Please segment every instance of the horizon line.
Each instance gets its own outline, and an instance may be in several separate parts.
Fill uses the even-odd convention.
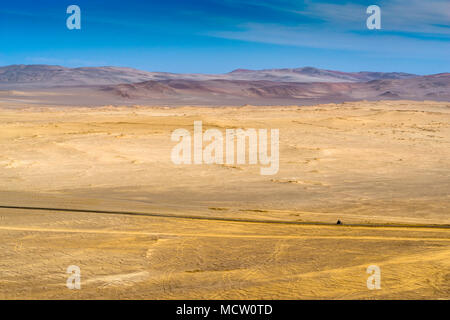
[[[402,71],[376,71],[370,70],[350,71],[346,71],[338,69],[324,69],[312,66],[292,67],[279,67],[259,69],[251,69],[240,67],[227,72],[221,73],[209,73],[199,72],[189,73],[179,72],[161,71],[142,69],[135,67],[120,65],[105,65],[87,66],[83,66],[71,67],[60,64],[41,64],[37,63],[33,64],[28,64],[25,63],[21,64],[16,64],[0,65],[0,68],[3,68],[15,66],[38,66],[59,67],[67,69],[97,68],[116,68],[131,69],[148,72],[155,73],[185,74],[207,74],[211,75],[220,74],[225,74],[238,71],[259,71],[282,70],[289,70],[310,68],[318,70],[336,72],[353,73],[398,73],[421,76],[442,74],[446,73],[450,73],[445,71],[436,73],[429,73],[425,74],[417,73],[413,73]]]

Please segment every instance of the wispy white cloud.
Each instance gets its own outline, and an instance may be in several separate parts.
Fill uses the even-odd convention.
[[[438,33],[450,35],[450,1],[446,0],[379,0],[372,3],[381,6],[382,16],[382,22],[383,30],[419,33]],[[365,28],[365,23],[367,16],[366,11],[367,5],[352,2],[332,3],[324,1],[313,1],[309,0],[301,1],[286,0],[282,1],[236,0],[224,0],[225,2],[243,5],[249,5],[263,7],[274,11],[274,16],[279,11],[289,12],[298,14],[298,20],[300,23],[303,16],[323,22],[319,25],[330,26],[344,30],[359,30]],[[280,21],[278,25],[286,25],[285,21]]]
[[[378,1],[381,8],[382,30],[369,32],[366,27],[367,14],[365,5],[352,3],[339,4],[316,1],[305,1],[301,3],[289,1],[274,3],[260,2],[262,6],[277,6],[277,10],[289,10],[299,15],[315,19],[321,22],[316,24],[300,24],[296,26],[287,25],[282,22],[276,23],[259,23],[251,22],[239,25],[237,29],[214,32],[209,32],[208,35],[230,39],[276,44],[316,48],[349,50],[356,51],[366,51],[400,56],[417,57],[433,52],[433,57],[448,59],[450,36],[450,0],[431,0],[427,1],[415,0],[391,0],[389,1]],[[245,1],[258,5],[254,0]]]
[[[437,33],[450,34],[450,30],[444,26],[449,26],[450,20],[450,1],[446,0],[430,0],[426,1],[420,0],[391,0],[389,1],[381,1],[377,4],[381,7],[383,29],[391,31],[401,31],[421,33]],[[331,25],[354,30],[365,26],[366,12],[366,5],[348,3],[344,4],[335,4],[316,2],[310,2],[305,9],[297,12],[322,19]]]
[[[405,56],[405,52],[411,57],[419,57],[425,53],[434,52],[435,57],[447,58],[450,51],[450,43],[442,41],[418,39],[393,35],[382,35],[381,33],[365,34],[361,34],[351,33],[330,28],[323,28],[317,29],[309,26],[293,27],[275,25],[250,23],[250,24],[241,25],[241,30],[237,31],[228,31],[216,32],[209,34],[213,36],[237,40],[296,46],[301,46],[315,48],[348,50]]]

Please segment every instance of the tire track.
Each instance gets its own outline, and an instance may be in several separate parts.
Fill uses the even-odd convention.
[[[272,224],[301,225],[331,226],[338,227],[359,227],[382,228],[429,228],[450,229],[450,225],[445,224],[441,225],[435,224],[358,224],[354,223],[339,225],[334,223],[322,222],[311,222],[289,221],[254,219],[243,219],[219,217],[213,217],[190,215],[178,215],[172,214],[152,213],[121,211],[98,210],[80,209],[58,208],[35,207],[21,206],[5,206],[1,205],[0,209],[15,209],[19,210],[42,211],[67,212],[86,213],[108,214],[121,215],[144,216],[167,218],[187,219],[215,221],[249,223]]]
[[[173,237],[189,237],[220,238],[231,238],[254,239],[306,239],[325,239],[348,240],[398,241],[439,241],[450,242],[450,237],[446,238],[418,237],[413,238],[403,237],[368,236],[314,236],[310,235],[306,236],[284,235],[248,235],[244,234],[240,235],[234,234],[204,233],[172,233],[154,232],[132,231],[101,230],[91,229],[63,229],[51,228],[29,227],[0,226],[0,230],[11,231],[47,232],[60,233],[78,233],[101,234],[141,235],[161,237],[159,236]]]

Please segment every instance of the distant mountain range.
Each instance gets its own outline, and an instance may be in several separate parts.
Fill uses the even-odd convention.
[[[384,99],[439,100],[450,100],[450,74],[437,74],[439,75],[426,76],[403,79],[373,80],[366,82],[287,82],[232,80],[208,80],[196,81],[179,79],[175,80],[148,81],[134,84],[123,84],[104,87],[100,90],[125,99],[136,100],[174,98],[195,97],[199,99],[208,97],[220,101],[225,101],[230,98],[239,98],[243,101],[247,100],[276,101],[284,100],[289,101],[301,100],[314,102],[314,100],[323,101],[347,101],[365,99],[373,100]]]
[[[118,67],[102,67],[68,68],[59,66],[37,65],[13,65],[0,68],[0,101],[30,101],[34,103],[71,105],[76,104],[96,105],[103,104],[210,104],[214,105],[229,104],[309,104],[327,102],[338,102],[358,100],[402,99],[419,100],[439,100],[450,101],[450,73],[425,76],[396,72],[345,72],[319,69],[311,67],[288,69],[277,69],[255,70],[238,69],[225,74],[180,74],[160,72],[150,72]]]
[[[96,67],[68,68],[59,66],[39,65],[13,65],[0,68],[0,86],[44,87],[105,85],[142,82],[152,80],[172,80],[176,79],[191,80],[232,80],[290,82],[359,82],[383,79],[404,79],[418,76],[413,74],[393,72],[388,73],[378,72],[345,72],[325,70],[309,67],[290,69],[277,69],[255,70],[238,69],[225,74],[181,74],[161,72],[148,72],[130,68],[114,67]]]

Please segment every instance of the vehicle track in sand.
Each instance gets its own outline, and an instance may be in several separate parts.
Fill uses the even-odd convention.
[[[133,235],[142,235],[160,237],[158,236],[169,237],[191,237],[220,238],[237,238],[260,239],[326,239],[349,240],[400,241],[441,241],[450,242],[450,238],[416,237],[396,237],[374,236],[316,236],[274,235],[247,235],[208,233],[175,233],[132,231],[103,230],[99,229],[74,229],[52,228],[28,227],[0,226],[0,230],[11,231],[39,232],[58,233],[77,233],[100,234],[110,234]]]
[[[19,210],[42,211],[67,212],[86,213],[108,214],[121,215],[148,216],[152,217],[171,218],[184,219],[205,220],[229,222],[254,223],[271,224],[305,225],[329,226],[342,227],[360,227],[383,228],[429,228],[450,229],[450,225],[444,224],[440,225],[436,224],[374,224],[369,223],[365,224],[361,223],[352,223],[340,225],[327,222],[287,221],[256,219],[243,219],[220,217],[201,216],[191,215],[177,215],[173,214],[151,213],[139,212],[121,211],[99,210],[81,209],[59,208],[34,207],[22,206],[10,206],[0,205],[0,209],[15,209]]]

